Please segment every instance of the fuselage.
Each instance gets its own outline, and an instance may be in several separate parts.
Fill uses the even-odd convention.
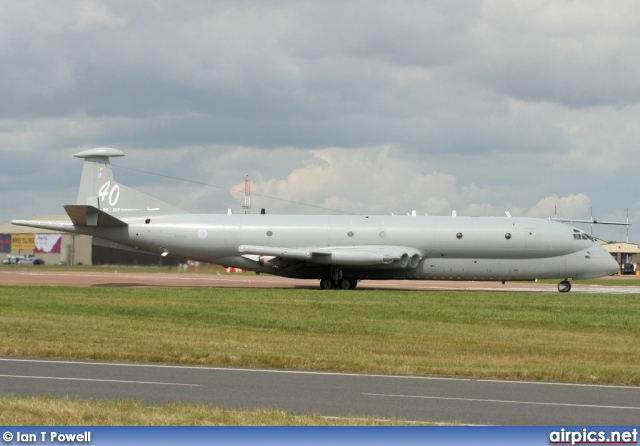
[[[258,256],[244,255],[238,250],[241,245],[304,249],[338,247],[347,252],[350,248],[361,250],[372,246],[383,253],[385,248],[407,247],[408,252],[419,257],[415,264],[343,265],[343,274],[363,279],[392,279],[501,280],[533,280],[547,278],[587,279],[613,274],[619,269],[617,263],[598,243],[581,231],[566,224],[535,218],[404,216],[375,215],[369,216],[244,215],[214,215],[176,214],[172,215],[122,219],[129,225],[120,228],[74,227],[73,231],[93,235],[142,250],[290,277],[307,278],[321,278],[327,276],[332,265],[309,262],[265,261]]]

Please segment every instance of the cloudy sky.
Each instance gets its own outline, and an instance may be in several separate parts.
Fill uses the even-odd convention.
[[[248,175],[253,183],[253,209],[266,208],[268,213],[427,213],[431,215],[502,215],[550,217],[556,208],[560,217],[589,218],[591,207],[599,220],[623,220],[629,207],[632,242],[640,242],[640,197],[637,193],[640,137],[640,3],[636,1],[449,1],[329,1],[279,0],[187,1],[18,1],[0,0],[0,220],[64,213],[62,206],[75,202],[82,162],[71,155],[87,148],[107,146],[122,150],[127,156],[113,160],[116,179],[194,213],[241,211],[244,178]],[[625,227],[595,227],[594,234],[610,240],[626,238]]]

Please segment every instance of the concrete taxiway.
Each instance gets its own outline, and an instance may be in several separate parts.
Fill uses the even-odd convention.
[[[16,268],[0,269],[0,285],[91,286],[118,287],[199,287],[222,288],[302,288],[315,289],[319,287],[317,280],[304,280],[265,275],[243,274],[202,274],[180,273],[138,273],[129,269],[124,272],[88,272],[39,270],[35,267],[20,269]],[[553,283],[509,282],[503,284],[499,282],[439,281],[379,280],[368,280],[358,283],[358,289],[421,290],[469,290],[535,292],[557,292],[557,285]],[[616,286],[616,277],[611,277],[611,286],[591,285],[574,282],[571,293],[600,293],[631,294],[640,293],[640,279],[637,286]]]

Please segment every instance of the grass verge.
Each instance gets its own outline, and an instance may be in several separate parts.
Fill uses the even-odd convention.
[[[163,362],[409,374],[427,374],[640,385],[640,326],[640,295],[483,292],[434,292],[371,290],[325,292],[317,290],[112,288],[41,287],[1,287],[0,292],[0,355]]]
[[[350,417],[342,418],[326,418],[317,414],[305,415],[295,415],[287,411],[261,409],[252,411],[229,410],[202,404],[174,404],[157,407],[144,405],[133,400],[124,400],[97,402],[73,398],[57,398],[52,396],[19,398],[18,397],[0,397],[0,425],[9,426],[145,426],[389,426],[414,425],[419,424],[395,419],[386,420]]]

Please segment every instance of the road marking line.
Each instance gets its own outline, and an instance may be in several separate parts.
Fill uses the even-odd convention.
[[[170,386],[180,386],[201,387],[197,384],[171,383],[159,382],[135,381],[121,380],[99,379],[80,378],[58,377],[33,376],[19,375],[0,375],[0,377],[8,378],[29,379],[63,380],[74,381],[104,382],[124,383],[137,384],[167,385]]]
[[[407,423],[419,425],[434,426],[470,426],[475,427],[482,426],[486,426],[488,425],[466,424],[462,424],[455,422],[442,422],[428,421],[406,420],[402,419],[402,423]],[[367,418],[355,417],[333,416],[326,416],[320,415],[321,418],[329,420],[353,420],[366,421],[371,420],[379,422],[392,422],[394,419],[384,418]]]
[[[479,382],[506,384],[529,384],[536,385],[559,386],[587,387],[594,388],[600,387],[603,388],[615,388],[629,390],[640,390],[640,387],[636,386],[615,385],[611,384],[578,383],[547,382],[541,381],[518,381],[495,379],[477,379],[478,383]]]
[[[542,402],[514,401],[506,400],[484,399],[459,398],[451,397],[422,396],[416,395],[402,395],[386,394],[364,393],[361,395],[372,396],[404,398],[425,399],[447,400],[473,402],[489,402],[509,404],[540,405],[554,406],[577,407],[607,409],[638,410],[640,410],[640,407],[620,406],[587,405],[583,404],[558,403]]]

